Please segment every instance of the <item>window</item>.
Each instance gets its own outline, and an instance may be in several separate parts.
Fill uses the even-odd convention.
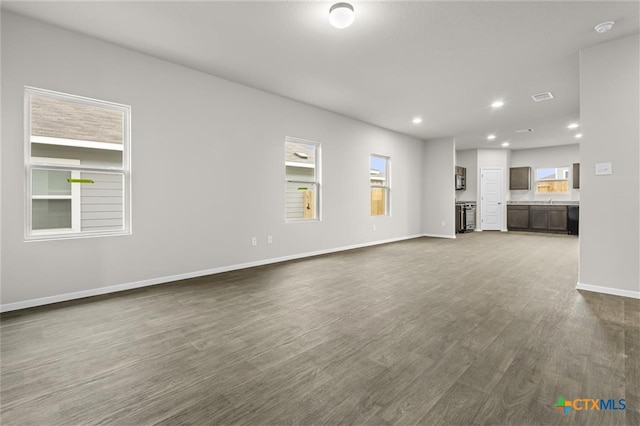
[[[285,218],[287,222],[300,222],[314,220],[319,220],[320,188],[320,145],[314,142],[287,137],[285,143],[285,173],[286,179],[285,202]]]
[[[536,193],[567,193],[569,190],[569,167],[545,168],[536,168]]]
[[[370,155],[370,175],[371,197],[371,216],[385,215],[389,215],[390,209],[390,183],[389,158],[387,157],[375,155]]]
[[[28,87],[25,91],[25,154],[26,189],[26,215],[25,238],[29,240],[125,234],[130,231],[130,182],[129,151],[130,107],[122,105]]]

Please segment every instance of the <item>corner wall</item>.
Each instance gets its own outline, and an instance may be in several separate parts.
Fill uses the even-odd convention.
[[[580,148],[581,168],[580,250],[579,283],[576,288],[631,297],[640,298],[640,141],[639,121],[640,113],[640,74],[639,35],[628,37],[581,50],[580,59],[581,125],[583,136]],[[595,175],[595,168],[597,163],[611,163],[612,175]]]
[[[420,236],[421,219],[424,142],[313,107],[225,80],[10,13],[2,12],[2,53],[1,262],[1,308],[7,310],[103,293],[307,255]],[[24,242],[23,90],[25,85],[132,105],[132,236]],[[286,224],[284,220],[284,142],[287,135],[322,143],[322,222]],[[370,217],[369,155],[373,153],[392,158],[392,216]],[[251,237],[258,237],[258,247],[251,247]],[[268,234],[274,237],[271,245],[265,244]]]
[[[440,139],[429,140],[424,143],[424,154],[423,161],[424,167],[422,216],[422,233],[426,236],[450,238],[455,238],[455,187],[454,183],[455,175],[455,142],[453,138],[444,138]]]

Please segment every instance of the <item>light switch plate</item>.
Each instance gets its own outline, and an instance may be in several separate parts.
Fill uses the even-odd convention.
[[[612,173],[612,164],[610,163],[599,163],[595,164],[595,174],[598,175],[611,175]]]

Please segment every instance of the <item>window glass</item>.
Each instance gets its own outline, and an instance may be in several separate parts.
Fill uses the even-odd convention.
[[[389,158],[387,157],[376,155],[370,155],[370,210],[372,216],[385,215],[389,214],[390,199],[389,170]]]
[[[567,193],[569,190],[569,166],[565,167],[545,167],[536,169],[536,193]]]
[[[286,178],[285,193],[285,219],[289,222],[315,220],[319,220],[319,197],[320,193],[319,170],[319,143],[292,138],[287,138],[285,142],[285,174]]]
[[[27,132],[26,138],[27,174],[27,214],[25,235],[27,239],[53,238],[128,233],[130,217],[129,208],[129,107],[106,102],[32,88],[26,88],[25,93]]]

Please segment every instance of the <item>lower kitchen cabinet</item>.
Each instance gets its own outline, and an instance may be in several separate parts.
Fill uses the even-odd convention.
[[[529,206],[525,205],[509,205],[507,208],[507,225],[508,229],[513,230],[529,230]]]
[[[524,231],[567,233],[568,231],[567,206],[539,205],[509,205],[507,208],[507,226],[509,230]]]
[[[548,209],[548,231],[554,231],[566,233],[568,232],[568,223],[567,206],[562,206],[560,207],[552,207]]]

